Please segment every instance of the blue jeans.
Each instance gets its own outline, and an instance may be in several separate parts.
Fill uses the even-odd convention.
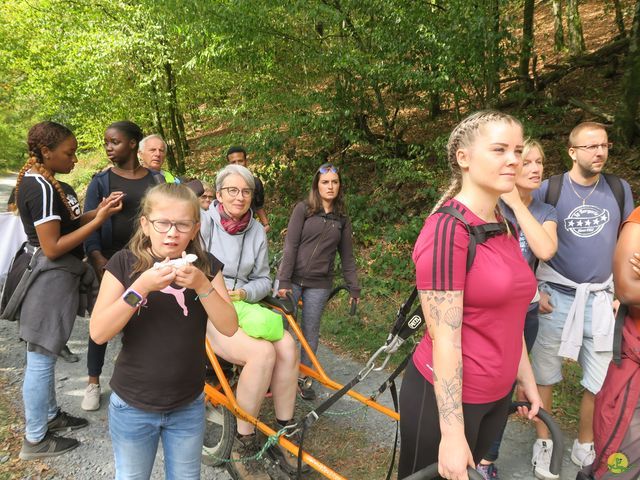
[[[301,328],[305,338],[315,354],[319,342],[320,324],[323,311],[332,289],[326,289],[301,287],[300,285],[292,284],[293,302],[295,306],[298,302],[301,296],[303,302]],[[301,351],[301,363],[307,366],[311,366],[310,360],[304,350]]]
[[[205,427],[205,408],[202,394],[194,401],[182,407],[163,413],[145,411],[131,406],[119,397],[116,393],[112,391],[109,408],[109,427],[115,459],[116,480],[149,479],[151,474],[157,451],[158,443],[161,437],[164,451],[165,475],[166,480],[183,480],[200,479],[200,466]]]
[[[57,416],[59,410],[56,399],[55,388],[55,365],[58,358],[39,353],[26,351],[26,365],[23,384],[23,397],[25,416],[25,435],[28,442],[36,443],[42,440],[47,432],[47,422]]]

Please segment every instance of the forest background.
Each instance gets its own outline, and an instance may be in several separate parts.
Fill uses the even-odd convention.
[[[452,126],[470,111],[491,107],[512,113],[524,123],[527,135],[541,140],[547,153],[547,175],[567,169],[566,139],[571,128],[581,121],[594,120],[608,124],[614,145],[607,170],[624,176],[638,194],[640,69],[640,0],[222,0],[4,0],[0,5],[0,164],[5,171],[18,169],[26,159],[25,133],[33,123],[46,119],[62,122],[75,132],[80,143],[80,164],[68,180],[81,192],[95,171],[108,164],[100,145],[106,125],[125,118],[140,124],[146,133],[159,133],[169,142],[168,170],[181,175],[210,180],[225,162],[224,153],[231,143],[247,147],[252,170],[265,180],[272,253],[279,251],[291,208],[308,191],[313,173],[322,162],[331,161],[341,168],[349,211],[354,227],[357,258],[364,298],[357,318],[348,318],[346,303],[329,311],[322,334],[340,347],[365,356],[383,342],[397,307],[410,291],[413,277],[410,251],[427,214],[449,177],[444,148]],[[562,418],[575,419],[575,411],[568,405]],[[575,398],[570,389],[557,395]]]

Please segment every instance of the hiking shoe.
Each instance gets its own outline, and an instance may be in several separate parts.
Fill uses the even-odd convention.
[[[254,458],[260,450],[256,434],[241,436],[236,435],[230,456],[231,462],[227,463],[227,470],[234,480],[270,480],[271,478],[267,472],[264,458],[258,459]]]
[[[534,473],[536,478],[543,480],[554,480],[559,478],[559,475],[553,474],[549,471],[550,464],[553,446],[553,441],[549,439],[537,439],[533,446],[532,464],[534,467]]]
[[[579,443],[577,439],[574,441],[571,453],[571,459],[573,463],[582,468],[592,464],[595,458],[594,442],[586,443]]]
[[[79,356],[71,352],[68,346],[66,344],[62,349],[59,354],[59,356],[63,358],[66,362],[71,363],[75,363],[79,361]]]
[[[91,383],[87,385],[81,405],[81,408],[86,411],[94,411],[100,409],[100,404],[101,388],[99,384],[93,384]]]
[[[499,480],[498,470],[494,463],[488,464],[477,464],[476,469],[480,474],[484,480]]]
[[[275,444],[269,448],[268,452],[275,462],[289,475],[294,475],[297,473],[298,457],[289,452],[288,450],[279,444]],[[298,446],[300,445],[300,432],[297,432],[287,439]],[[302,473],[306,473],[310,471],[310,467],[306,463],[302,462],[301,471]]]
[[[316,393],[313,387],[313,383],[312,379],[308,378],[298,378],[298,392],[301,398],[305,400],[314,400],[316,397]]]
[[[51,432],[47,432],[44,438],[39,443],[32,443],[25,439],[23,440],[23,444],[18,457],[22,460],[30,460],[61,455],[75,448],[79,445],[79,441],[71,438],[61,437]]]
[[[67,432],[72,430],[76,430],[87,426],[88,422],[85,418],[75,417],[61,410],[60,410],[55,418],[49,421],[47,425],[49,432]]]

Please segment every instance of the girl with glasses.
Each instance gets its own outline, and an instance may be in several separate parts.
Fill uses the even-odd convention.
[[[314,176],[307,200],[299,203],[294,208],[288,224],[282,261],[277,276],[279,283],[278,296],[284,296],[290,291],[293,295],[295,305],[301,297],[303,302],[301,329],[315,354],[318,346],[321,317],[333,285],[334,277],[334,261],[337,252],[340,256],[343,273],[353,302],[358,302],[360,294],[353,251],[353,234],[351,222],[346,214],[346,209],[343,198],[343,183],[338,168],[328,162],[319,167]],[[307,379],[301,378],[299,382],[300,395],[305,399],[315,399],[315,392]],[[310,360],[303,350],[301,361],[304,365],[311,366]]]
[[[91,338],[98,344],[104,344],[122,331],[122,349],[118,356],[110,384],[112,391],[109,404],[109,428],[115,459],[116,479],[150,478],[160,438],[163,446],[166,479],[200,479],[201,452],[205,428],[205,409],[203,392],[205,377],[205,338],[207,326],[212,325],[224,336],[233,336],[237,329],[237,319],[223,281],[220,261],[203,250],[199,237],[200,211],[198,198],[187,186],[176,184],[161,184],[151,189],[143,199],[137,227],[128,247],[114,254],[107,264],[90,323]],[[167,261],[184,258],[189,253],[196,261],[179,266],[167,265]]]

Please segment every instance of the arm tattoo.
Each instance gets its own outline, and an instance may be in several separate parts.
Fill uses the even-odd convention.
[[[448,425],[455,423],[463,424],[462,399],[462,364],[459,363],[453,378],[438,380],[434,373],[434,382],[439,387],[436,396],[439,414],[440,418]]]
[[[452,330],[454,330],[460,327],[462,322],[463,313],[463,309],[460,307],[451,307],[444,313],[444,320],[446,324],[450,326]]]
[[[445,291],[419,290],[419,295],[429,303],[429,315],[435,322],[436,326],[439,326],[441,319],[453,329],[459,328],[462,322],[463,308],[451,305],[462,296],[462,291]]]

